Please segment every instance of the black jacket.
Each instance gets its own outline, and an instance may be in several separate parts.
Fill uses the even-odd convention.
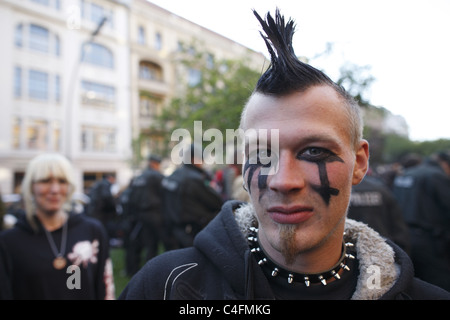
[[[133,278],[121,294],[119,299],[260,299],[274,299],[274,295],[265,275],[250,251],[244,235],[247,226],[253,222],[249,216],[254,208],[236,201],[229,201],[223,206],[219,215],[195,238],[194,247],[167,252],[149,261]],[[353,296],[354,299],[450,299],[450,294],[442,289],[428,284],[413,277],[412,265],[407,255],[398,247],[390,242],[388,244],[375,232],[363,224],[348,219],[346,227],[348,234],[355,239],[360,268],[359,283]],[[371,290],[364,287],[367,278],[363,271],[367,269],[366,262],[373,264],[381,264],[382,270],[381,289]],[[366,247],[367,243],[375,247]]]
[[[410,241],[408,228],[404,220],[402,211],[390,189],[377,179],[367,175],[358,185],[353,186],[348,210],[347,217],[354,220],[363,222],[376,231],[382,236],[391,240],[408,253],[410,252]]]
[[[424,163],[406,170],[394,180],[394,193],[403,212],[406,223],[413,227],[417,227],[434,234],[443,234],[450,238],[450,179],[440,167],[438,164],[429,160]]]
[[[129,193],[128,206],[128,212],[126,213],[136,219],[146,223],[150,223],[158,226],[161,225],[163,218],[163,191],[161,183],[164,177],[160,172],[151,168],[147,168],[138,176],[131,181]]]
[[[35,218],[38,228],[37,232],[32,229],[25,216],[21,216],[14,227],[0,233],[0,299],[36,299],[40,300],[55,299],[115,299],[112,265],[109,255],[109,248],[108,239],[104,228],[99,221],[82,214],[70,214],[68,222],[67,244],[64,256],[68,262],[63,269],[58,270],[53,267],[52,262],[55,258],[41,223]],[[62,235],[62,228],[50,232],[59,251]],[[66,270],[71,265],[79,266],[79,272]],[[74,287],[79,279],[80,288]],[[74,285],[69,287],[68,283]]]
[[[175,233],[178,240],[182,243],[182,247],[191,246],[195,235],[209,223],[215,216],[219,212],[223,202],[219,194],[210,185],[211,180],[207,173],[202,169],[190,164],[184,164],[168,177],[163,179],[162,183],[164,191],[164,214]]]

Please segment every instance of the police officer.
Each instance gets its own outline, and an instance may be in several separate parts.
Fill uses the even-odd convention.
[[[142,249],[146,250],[145,260],[149,260],[158,254],[158,245],[162,238],[163,215],[162,208],[163,195],[162,192],[161,182],[164,177],[160,171],[161,158],[155,155],[148,156],[148,166],[141,174],[133,179],[128,190],[127,209],[127,216],[129,225],[126,246],[126,265],[127,273],[130,277],[139,270],[140,266]]]
[[[384,183],[372,176],[366,176],[361,183],[352,187],[352,192],[347,217],[365,223],[383,236],[393,241],[409,254],[410,251],[410,241],[408,228],[404,220],[401,209],[390,189]]]
[[[223,201],[219,193],[210,186],[211,181],[211,177],[203,168],[201,150],[192,145],[184,150],[183,159],[183,164],[168,177],[163,180],[165,215],[167,222],[170,226],[174,241],[172,249],[192,246],[195,235],[214,218],[215,215],[220,211]]]
[[[434,155],[420,165],[405,170],[403,174],[398,176],[394,182],[394,192],[402,208],[405,219],[410,229],[412,249],[411,255],[417,276],[428,282],[435,284],[445,289],[450,290],[450,182],[449,174],[450,160],[448,153],[441,152]]]

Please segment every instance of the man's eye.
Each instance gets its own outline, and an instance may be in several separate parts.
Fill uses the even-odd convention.
[[[298,156],[298,159],[313,162],[323,161],[332,155],[334,155],[332,152],[326,149],[318,147],[309,147],[300,152]]]
[[[318,156],[322,155],[325,151],[324,149],[320,148],[312,147],[314,148],[310,148],[305,151],[305,153],[311,156]]]

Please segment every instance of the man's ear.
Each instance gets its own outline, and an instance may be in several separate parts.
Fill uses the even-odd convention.
[[[355,185],[359,184],[363,179],[368,169],[369,163],[369,146],[368,141],[364,139],[360,141],[358,150],[357,150],[355,155],[356,159],[354,167],[353,174],[352,184]]]

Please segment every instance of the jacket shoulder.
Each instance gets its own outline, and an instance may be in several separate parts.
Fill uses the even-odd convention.
[[[197,274],[201,274],[198,267],[205,264],[205,257],[196,249],[192,247],[190,248],[181,249],[166,252],[148,261],[130,281],[119,297],[119,299],[126,300],[140,300],[144,299],[157,300],[163,300],[172,299],[174,292],[173,293],[174,284],[186,277],[196,277]]]
[[[439,287],[424,281],[418,278],[413,278],[411,284],[407,290],[403,294],[405,299],[420,300],[450,300],[450,293],[447,291]]]

